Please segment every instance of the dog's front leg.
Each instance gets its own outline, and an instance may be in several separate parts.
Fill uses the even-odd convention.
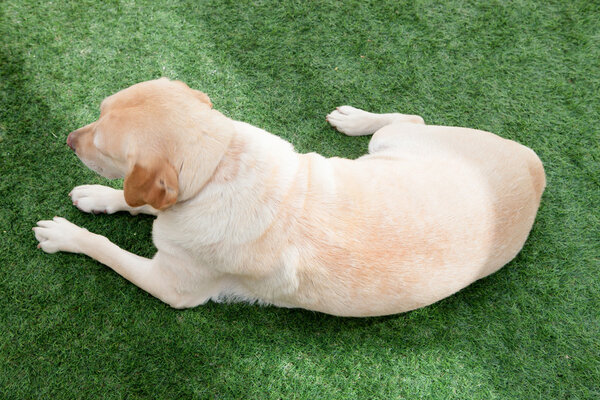
[[[180,308],[180,302],[171,278],[166,275],[165,271],[155,259],[144,258],[123,250],[103,236],[92,233],[85,229],[73,224],[64,218],[56,217],[52,220],[39,221],[37,227],[33,228],[36,238],[39,242],[38,247],[49,254],[61,251],[84,254],[108,266],[129,281],[173,307]]]
[[[74,188],[69,194],[74,205],[81,211],[95,214],[102,213],[110,214],[121,211],[125,211],[135,215],[140,213],[143,214],[158,215],[159,211],[149,205],[145,205],[140,207],[132,207],[127,204],[125,200],[123,190],[114,189],[103,185],[82,185]]]

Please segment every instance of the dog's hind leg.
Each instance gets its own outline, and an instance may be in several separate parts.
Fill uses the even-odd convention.
[[[380,114],[372,113],[349,106],[340,106],[330,113],[326,118],[331,125],[339,131],[349,136],[354,136],[369,135],[374,133],[383,127],[389,125],[396,123],[407,123],[424,124],[423,118],[419,116],[396,113]]]

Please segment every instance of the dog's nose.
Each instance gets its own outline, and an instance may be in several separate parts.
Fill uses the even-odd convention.
[[[75,150],[75,146],[73,142],[73,133],[75,132],[72,132],[68,135],[67,140],[67,144],[74,152]]]

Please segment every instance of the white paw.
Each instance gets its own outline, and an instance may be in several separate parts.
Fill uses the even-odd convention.
[[[76,253],[80,253],[79,243],[82,236],[89,231],[76,225],[61,217],[54,217],[53,220],[45,220],[37,222],[37,227],[33,228],[35,236],[39,243],[37,247],[48,253],[54,253],[61,251]]]
[[[349,106],[340,106],[330,113],[326,118],[331,125],[339,131],[347,135],[352,136],[366,135],[374,133],[378,129],[377,120],[378,115],[374,114]]]
[[[82,185],[74,188],[69,195],[72,200],[74,205],[80,210],[85,212],[97,214],[102,213],[106,213],[111,214],[122,210],[123,202],[124,200],[122,190],[118,190],[102,185]]]

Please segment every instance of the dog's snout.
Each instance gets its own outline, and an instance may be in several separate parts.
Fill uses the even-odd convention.
[[[81,145],[86,141],[85,137],[89,137],[90,134],[93,134],[93,130],[95,123],[91,123],[72,132],[68,135],[66,143],[71,149],[75,151]]]

